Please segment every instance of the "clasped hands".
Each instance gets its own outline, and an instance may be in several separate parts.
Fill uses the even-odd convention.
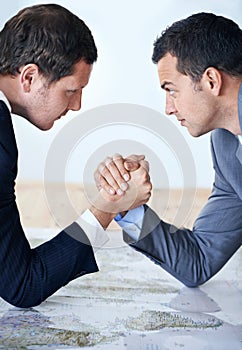
[[[108,157],[99,164],[94,174],[95,183],[99,191],[98,198],[96,198],[95,202],[92,206],[92,212],[99,211],[110,214],[107,224],[115,217],[117,213],[121,213],[122,217],[129,210],[133,209],[147,203],[151,195],[152,186],[149,174],[149,163],[145,160],[145,156],[141,155],[131,155],[124,159],[120,154],[116,154],[111,157]]]

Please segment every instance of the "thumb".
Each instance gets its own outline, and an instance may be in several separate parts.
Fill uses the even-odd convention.
[[[140,166],[139,162],[134,161],[130,160],[125,160],[124,165],[124,166],[126,169],[126,170],[130,171],[134,171],[138,169]]]

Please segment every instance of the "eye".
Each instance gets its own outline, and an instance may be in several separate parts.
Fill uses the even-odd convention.
[[[175,99],[176,97],[176,91],[172,89],[167,89],[167,91],[169,95],[170,96]]]
[[[75,89],[71,90],[67,90],[67,92],[71,94],[74,94],[78,91]]]

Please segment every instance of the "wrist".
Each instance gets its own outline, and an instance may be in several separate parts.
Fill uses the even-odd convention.
[[[93,205],[90,208],[90,210],[92,213],[96,218],[104,229],[106,229],[117,214],[118,213],[108,213],[103,211],[99,209]]]

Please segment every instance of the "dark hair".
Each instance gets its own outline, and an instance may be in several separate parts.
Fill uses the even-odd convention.
[[[24,65],[31,63],[38,65],[41,73],[49,82],[56,81],[65,76],[72,74],[73,65],[82,59],[88,64],[94,63],[97,59],[97,51],[93,37],[90,30],[82,20],[65,8],[56,4],[46,4],[27,7],[21,10],[6,23],[0,34],[0,74],[10,74],[15,75],[19,72],[19,68]]]
[[[158,61],[168,53],[177,58],[177,70],[182,74],[190,76],[194,82],[198,82],[207,68],[212,66],[230,75],[237,76],[242,76],[242,32],[238,25],[230,19],[210,13],[201,13],[192,15],[185,19],[176,22],[162,32],[160,37],[155,41],[152,59],[154,63],[158,63]]]

